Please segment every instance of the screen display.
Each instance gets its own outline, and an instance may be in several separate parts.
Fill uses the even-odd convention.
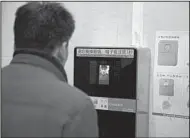
[[[88,94],[88,95],[93,96],[107,97],[114,98],[122,98],[135,99],[136,97],[136,52],[134,48],[134,56],[132,59],[131,53],[133,52],[130,52],[130,56],[125,57],[125,55],[120,56],[116,57],[106,56],[104,52],[105,57],[104,57],[100,55],[99,54],[97,58],[96,55],[89,55],[83,51],[84,55],[80,54],[78,57],[76,53],[77,50],[75,50],[74,71],[74,85]]]
[[[109,74],[110,66],[108,65],[99,65],[99,84],[102,85],[109,85]]]

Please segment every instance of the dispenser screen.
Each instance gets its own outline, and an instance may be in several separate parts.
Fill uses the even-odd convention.
[[[108,65],[99,65],[99,84],[102,85],[109,85],[109,74],[110,66]]]
[[[135,103],[136,98],[137,64],[137,50],[133,48],[83,48],[75,48],[74,67],[74,86],[77,87],[83,91],[88,95],[92,97],[98,97],[102,99],[94,100],[93,103],[97,106],[98,120],[99,134],[100,138],[119,137],[126,137],[135,138],[136,116],[135,112],[122,112],[125,111],[120,109],[125,104],[120,100],[133,101],[135,102],[129,102],[128,105],[129,106]],[[102,104],[96,104],[100,102]]]
[[[92,96],[94,95],[102,97],[118,98],[122,98],[135,99],[136,97],[136,50],[131,48],[119,49],[108,49],[104,48],[104,49],[87,48],[83,49],[84,48],[77,48],[79,49],[75,49],[74,72],[74,85],[85,92],[89,95]]]

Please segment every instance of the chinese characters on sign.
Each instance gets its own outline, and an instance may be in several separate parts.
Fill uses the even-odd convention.
[[[130,58],[134,58],[134,50],[132,49],[85,49],[79,48],[81,49],[77,49],[77,56],[82,57],[115,57],[122,58],[120,57]]]
[[[153,99],[153,108],[152,115],[153,113],[152,119],[155,120],[151,123],[155,125],[150,127],[151,129],[155,126],[157,126],[155,135],[152,137],[174,137],[172,136],[179,137],[188,137],[189,135],[189,76],[189,71],[188,67],[189,59],[189,32],[180,32],[174,31],[176,32],[166,31],[158,31],[156,34],[156,43],[155,47],[154,66]],[[167,130],[166,128],[160,126],[167,126]],[[175,129],[181,130],[176,132]]]

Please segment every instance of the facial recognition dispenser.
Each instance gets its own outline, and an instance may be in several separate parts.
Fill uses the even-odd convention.
[[[74,85],[80,89],[90,96],[92,100],[97,111],[98,116],[98,120],[99,132],[100,138],[109,137],[123,137],[129,138],[144,137],[148,137],[149,129],[149,92],[150,64],[150,50],[146,48],[123,48],[93,47],[76,47],[74,51]]]

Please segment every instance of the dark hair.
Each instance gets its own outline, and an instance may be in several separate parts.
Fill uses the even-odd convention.
[[[57,44],[60,44],[64,42],[68,42],[74,31],[75,27],[75,22],[72,16],[61,4],[57,3],[48,2],[44,3],[36,2],[30,2],[20,7],[19,7],[16,13],[16,17],[14,27],[14,32],[15,48],[28,48],[42,50],[47,49],[49,50],[53,50]]]

